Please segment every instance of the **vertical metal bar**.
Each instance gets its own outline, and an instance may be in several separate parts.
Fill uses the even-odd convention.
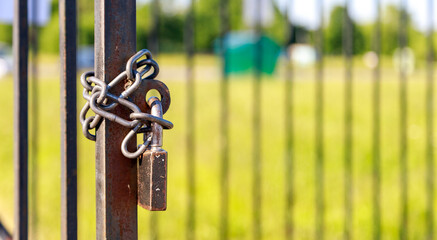
[[[187,57],[187,107],[186,111],[187,115],[187,143],[186,147],[187,167],[188,189],[187,216],[187,226],[186,239],[195,239],[195,187],[195,128],[195,95],[194,72],[194,56],[195,52],[194,39],[195,30],[194,32],[195,2],[196,1],[190,0],[190,7],[186,17],[184,38]]]
[[[254,16],[258,16],[255,22],[255,42],[254,63],[253,96],[252,108],[253,116],[253,155],[253,178],[252,187],[253,201],[252,205],[253,217],[253,239],[261,239],[262,235],[261,217],[262,201],[261,196],[262,192],[261,171],[261,111],[260,107],[261,97],[262,63],[262,55],[263,51],[262,38],[262,10],[261,5],[263,0],[256,0]]]
[[[97,223],[96,228],[97,239],[137,239],[137,163],[136,159],[129,159],[123,156],[120,149],[121,142],[129,130],[111,121],[103,120],[97,130],[96,137],[96,217]],[[101,79],[108,83],[121,72],[125,70],[126,62],[136,51],[136,0],[95,0],[95,71],[97,78]],[[129,113],[127,109],[117,108],[112,112],[123,118],[127,118]],[[123,86],[119,85],[112,89],[118,96],[123,90]],[[131,141],[128,147],[131,151],[136,148],[136,141]]]
[[[381,4],[380,0],[375,0],[377,14],[377,18],[375,24],[373,42],[372,40],[373,50],[377,57],[377,64],[373,71],[372,103],[373,107],[373,130],[372,134],[373,162],[373,192],[372,196],[373,212],[373,239],[377,240],[381,239],[381,204],[380,200],[381,190],[381,185],[380,181],[381,177],[381,166],[380,159],[381,155],[380,150],[380,130],[381,126],[380,119],[381,108],[380,97],[381,65]]]
[[[38,125],[39,121],[38,86],[38,42],[39,34],[37,21],[39,12],[38,7],[39,5],[37,0],[32,0],[32,19],[29,20],[32,24],[30,31],[30,49],[32,58],[31,65],[31,77],[30,82],[32,83],[30,91],[31,91],[31,100],[30,115],[31,113],[30,142],[31,155],[30,158],[30,179],[31,177],[30,186],[30,234],[32,238],[36,238],[37,230],[38,213],[37,209],[38,201],[37,197],[38,187],[38,141],[39,129]]]
[[[77,149],[76,94],[76,38],[77,25],[76,18],[76,0],[59,0],[59,7],[60,43],[60,53],[61,75],[60,87],[61,107],[61,239],[77,239]]]
[[[14,194],[15,202],[14,210],[15,216],[15,229],[13,235],[14,239],[28,239],[28,4],[27,0],[15,0],[14,9],[13,38],[14,68],[14,158],[15,184]]]
[[[324,23],[323,8],[323,0],[317,0],[317,10],[319,17],[320,25],[316,33],[315,45],[318,59],[316,69],[315,99],[315,115],[316,119],[315,124],[315,136],[316,158],[315,175],[316,195],[315,199],[316,211],[315,234],[315,238],[319,240],[324,240],[324,214],[325,210],[324,203],[324,140],[323,142],[324,134],[323,118],[324,110],[323,102],[324,96],[324,86],[323,46],[323,27]]]
[[[228,116],[229,108],[229,88],[228,83],[229,79],[228,72],[227,45],[225,41],[226,36],[230,29],[229,14],[229,0],[220,0],[220,34],[221,44],[220,48],[221,52],[221,56],[222,78],[220,84],[221,104],[220,121],[221,119],[220,134],[221,153],[220,192],[221,213],[220,220],[220,239],[224,240],[229,238],[228,233],[228,226],[229,218],[228,220],[229,204],[229,132],[229,120]]]
[[[405,67],[405,50],[407,46],[407,31],[408,27],[407,16],[407,0],[401,0],[399,28],[399,45],[400,55],[399,64],[400,62],[399,71],[400,69],[399,82],[400,86],[399,91],[399,96],[400,112],[399,119],[400,123],[399,127],[400,135],[399,143],[400,151],[400,178],[401,196],[400,194],[401,202],[401,212],[400,235],[400,239],[408,239],[408,181],[407,158],[408,145],[407,140],[407,75]]]
[[[293,212],[294,214],[294,203],[293,199],[294,193],[294,125],[293,117],[294,115],[293,102],[294,87],[293,78],[293,67],[291,59],[291,55],[288,51],[288,45],[293,37],[293,25],[290,19],[291,13],[290,7],[292,6],[293,1],[291,0],[285,3],[286,10],[285,19],[286,23],[285,36],[286,42],[285,40],[284,48],[287,52],[287,60],[285,66],[285,92],[284,96],[285,106],[285,139],[286,143],[285,156],[285,193],[286,197],[285,214],[285,239],[293,239],[294,225]]]
[[[426,138],[427,170],[426,181],[427,197],[426,195],[427,203],[427,239],[429,240],[434,239],[434,169],[435,169],[433,148],[434,144],[434,109],[434,45],[433,41],[434,27],[434,23],[433,19],[434,15],[434,0],[428,0],[428,24],[427,43],[428,47],[427,64],[427,80],[426,103]]]
[[[149,36],[149,49],[152,53],[155,59],[156,59],[159,53],[159,40],[160,18],[161,11],[160,4],[160,0],[153,0],[151,4],[152,25],[151,30]],[[150,239],[154,239],[155,240],[159,239],[159,213],[154,212],[150,212]]]
[[[343,52],[345,63],[345,71],[344,112],[344,169],[344,188],[345,186],[344,201],[345,204],[344,209],[344,239],[347,240],[351,239],[352,234],[353,212],[353,208],[352,189],[353,185],[352,170],[352,149],[353,145],[352,128],[352,124],[353,118],[352,114],[353,106],[353,81],[352,77],[353,53],[353,25],[350,16],[349,17],[350,0],[346,0],[344,9],[343,34]]]

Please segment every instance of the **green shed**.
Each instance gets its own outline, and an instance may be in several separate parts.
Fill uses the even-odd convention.
[[[261,68],[261,72],[270,75],[274,73],[276,65],[280,52],[280,47],[277,43],[267,36],[263,35],[258,38],[254,32],[233,32],[226,35],[224,39],[224,47],[226,52],[225,57],[227,62],[226,73],[245,73],[253,71],[258,66]],[[216,53],[220,53],[220,39],[217,40],[215,46]],[[261,60],[261,64],[255,64],[257,58]],[[257,46],[259,46],[261,50],[256,51]],[[257,57],[255,54],[261,54]]]

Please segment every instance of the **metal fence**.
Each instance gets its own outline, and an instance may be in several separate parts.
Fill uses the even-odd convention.
[[[132,160],[125,159],[119,151],[119,144],[123,139],[124,130],[113,124],[104,123],[97,132],[96,153],[96,239],[137,239],[139,227],[150,228],[150,238],[156,239],[166,223],[159,221],[159,214],[151,214],[150,226],[138,226],[137,199],[126,192],[125,186],[136,186],[136,168],[132,168]],[[426,93],[423,97],[425,102],[426,163],[422,173],[426,183],[425,189],[426,207],[424,213],[417,213],[408,208],[411,187],[409,179],[409,160],[416,160],[409,152],[408,139],[408,87],[409,79],[405,68],[400,68],[398,82],[399,160],[399,184],[391,187],[399,189],[399,221],[397,229],[399,238],[435,239],[435,212],[434,115],[434,57],[433,34],[434,1],[427,0],[428,26],[426,43],[414,43],[426,45]],[[61,84],[61,239],[77,239],[77,172],[76,37],[76,0],[59,0]],[[28,10],[27,0],[15,0],[14,38],[14,134],[15,206],[14,239],[28,239],[28,192],[28,123]],[[354,222],[355,214],[361,208],[355,202],[357,185],[354,177],[356,161],[354,154],[358,144],[354,135],[354,111],[360,108],[353,99],[356,88],[353,47],[354,32],[349,10],[352,0],[345,0],[345,12],[342,26],[343,32],[342,46],[344,65],[343,103],[339,103],[343,110],[342,134],[343,146],[342,160],[343,188],[343,203],[341,232],[344,239],[361,238],[353,234],[357,226]],[[102,79],[111,79],[121,70],[126,59],[135,52],[135,0],[95,0],[95,39],[96,75]],[[314,115],[314,157],[305,161],[314,163],[314,173],[305,173],[314,176],[314,223],[310,229],[314,233],[306,238],[324,239],[327,222],[326,214],[329,210],[326,203],[327,187],[325,154],[327,141],[325,121],[326,117],[326,78],[324,48],[324,0],[318,0],[314,10],[319,17],[320,25],[313,35],[317,58],[314,74]],[[199,159],[197,141],[196,116],[203,113],[197,111],[197,90],[195,70],[196,1],[190,0],[185,21],[185,38],[186,76],[186,106],[184,113],[186,117],[186,136],[183,143],[186,148],[186,179],[187,188],[184,227],[185,235],[179,238],[196,239],[197,213],[202,210],[197,203],[197,166]],[[263,97],[262,48],[260,37],[265,29],[259,23],[254,27],[256,42],[254,62],[255,70],[252,77],[251,111],[251,152],[252,162],[244,171],[251,171],[251,186],[246,186],[251,192],[251,233],[243,232],[244,238],[260,239],[269,235],[263,232],[263,208],[271,203],[263,199],[262,189],[274,184],[263,176],[263,169],[270,160],[265,158],[263,140],[270,137],[263,131],[261,102],[266,101]],[[276,110],[282,112],[285,133],[280,141],[284,142],[282,167],[283,185],[284,206],[275,207],[281,219],[282,236],[287,239],[300,238],[295,235],[299,228],[296,217],[295,199],[303,191],[309,190],[296,188],[297,165],[295,151],[297,142],[295,118],[299,117],[295,111],[295,96],[300,95],[295,89],[298,71],[288,57],[283,72],[283,109]],[[229,65],[226,48],[221,40],[220,64],[221,76],[219,93],[220,103],[218,127],[220,136],[219,145],[219,190],[216,196],[219,207],[216,226],[219,239],[235,238],[230,230],[230,201],[232,182],[231,177],[230,150],[240,148],[230,141],[231,122],[229,113],[232,103],[230,89]],[[382,60],[373,69],[371,89],[371,121],[371,154],[367,157],[371,166],[371,228],[373,239],[382,239],[382,172],[381,111]],[[383,31],[381,27],[382,20],[381,0],[374,0],[377,16],[373,29],[372,50],[380,60]],[[154,54],[159,52],[159,30],[160,8],[166,8],[157,0],[151,2],[154,22],[150,36],[150,48]],[[220,0],[219,8],[220,28],[219,36],[223,39],[232,29],[230,18],[230,0]],[[401,11],[399,18],[399,48],[403,49],[408,46],[407,32],[408,20],[406,11]],[[424,233],[411,234],[409,224],[410,214],[424,214]],[[289,21],[291,13],[287,10],[285,17],[284,34],[287,39],[293,33],[294,23]],[[256,0],[255,15],[261,15],[261,0]],[[407,0],[400,0],[400,9],[408,9]],[[0,224],[0,239],[3,233]]]

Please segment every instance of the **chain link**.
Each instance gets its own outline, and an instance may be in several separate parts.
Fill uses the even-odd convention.
[[[81,83],[84,88],[83,93],[83,98],[87,101],[83,107],[80,114],[80,120],[84,136],[90,140],[95,141],[97,137],[89,131],[98,127],[103,118],[117,123],[127,128],[131,129],[122,141],[121,148],[122,154],[128,158],[136,158],[145,152],[152,139],[151,124],[156,123],[167,129],[174,128],[171,122],[160,117],[154,116],[149,113],[145,113],[133,102],[128,98],[143,84],[147,84],[147,80],[153,80],[165,85],[161,82],[153,79],[159,74],[159,67],[156,61],[154,61],[149,50],[143,49],[138,52],[130,58],[126,65],[126,70],[121,73],[107,84],[103,81],[95,77],[92,71],[83,73],[80,79]],[[127,143],[139,133],[145,133],[144,142],[138,146],[137,151],[133,152],[129,152],[127,148]],[[115,108],[119,106],[124,107],[133,112],[129,115],[129,119],[125,119],[111,112]],[[111,89],[125,82],[124,90],[119,96],[111,93]],[[96,114],[87,117],[87,114],[91,110]],[[169,96],[160,96],[163,98],[170,99],[169,93],[165,93]],[[143,57],[147,58],[139,60]]]

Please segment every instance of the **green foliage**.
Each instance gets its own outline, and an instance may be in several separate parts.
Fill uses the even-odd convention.
[[[195,47],[197,52],[212,52],[214,40],[220,36],[220,0],[196,0],[195,5]],[[161,0],[158,37],[160,52],[180,52],[184,50],[184,41],[186,25],[187,9],[178,9],[170,11],[165,7],[175,2],[171,0]],[[381,48],[382,54],[392,55],[399,44],[399,26],[401,10],[395,5],[387,5],[384,9],[382,16],[382,44]],[[324,30],[325,35],[324,48],[327,54],[340,55],[343,51],[343,28],[345,8],[337,5],[332,11],[327,25]],[[78,45],[94,45],[94,1],[84,0],[78,0]],[[41,52],[57,53],[59,42],[59,27],[58,0],[52,0],[52,17],[46,26],[40,27],[39,43]],[[147,48],[153,22],[153,10],[149,1],[144,4],[137,4],[137,48]],[[359,25],[353,21],[353,54],[361,54],[372,49],[375,27],[374,23]],[[411,16],[407,13],[408,44],[418,58],[423,58],[427,55],[426,35],[411,24]],[[286,22],[281,12],[275,6],[274,20],[271,26],[264,28],[265,34],[281,44],[288,40],[284,34]],[[229,4],[229,21],[231,31],[238,31],[248,29],[243,22],[242,15],[243,0],[231,0]],[[8,24],[0,24],[0,41],[12,45],[12,26]],[[301,31],[309,34],[298,42],[312,44],[314,39],[313,33],[303,27]],[[433,39],[437,46],[437,36]]]
[[[407,25],[402,27],[407,28],[407,45],[412,49],[416,56],[416,58],[425,58],[427,50],[426,47],[426,38],[425,34],[416,29],[412,24],[412,20],[410,14],[404,10],[399,9],[396,5],[388,5],[384,11],[382,22],[382,53],[387,55],[391,55],[394,53],[395,49],[399,47],[399,39],[400,35],[399,28],[401,14],[405,14],[406,18]]]
[[[426,59],[426,55],[428,51],[428,47],[426,43],[426,38],[425,34],[422,33],[416,29],[409,27],[408,30],[408,42],[412,44],[408,44],[408,47],[412,49],[415,55],[416,59]]]
[[[274,7],[274,18],[271,26],[268,26],[270,27],[264,29],[265,34],[272,38],[276,43],[280,45],[284,45],[286,40],[288,40],[286,34],[285,30],[286,22],[284,16],[279,10],[275,4]]]
[[[243,4],[243,0],[228,0],[229,5],[230,19],[230,25],[231,30],[236,31],[245,29],[244,23],[243,22],[242,13],[243,9],[242,8]],[[217,11],[219,10],[214,10]]]
[[[59,51],[59,16],[57,12],[54,12],[48,24],[40,29],[39,34],[39,49],[41,52],[50,53],[58,53]]]
[[[207,1],[198,1],[195,7],[196,17],[196,48],[198,51],[209,52],[212,50],[214,40],[220,36],[220,0],[209,0]],[[279,43],[283,43],[285,39],[284,28],[285,30],[285,24],[284,17],[276,6],[274,6],[274,19],[272,25],[264,29],[264,33]],[[229,19],[231,31],[238,31],[247,29],[243,22],[242,15],[242,7],[243,3],[242,0],[229,1]]]
[[[59,10],[58,2],[57,0],[53,0],[51,4],[51,15],[52,15],[47,25],[43,27],[39,27],[38,38],[39,51],[46,53],[58,53],[59,51],[59,17],[58,8]]]
[[[326,41],[324,45],[326,53],[330,54],[339,55],[343,53],[343,39],[344,35],[343,32],[345,16],[345,8],[341,6],[336,6],[331,13],[328,25],[325,30]],[[360,26],[356,24],[351,20],[352,24],[353,34],[353,54],[360,54],[365,52],[368,39],[366,39]]]
[[[400,11],[396,5],[388,5],[384,10],[382,21],[382,54],[393,54],[395,50],[399,45],[399,29]]]
[[[167,14],[169,15],[162,14],[160,17],[159,40],[160,47],[160,51],[167,52],[178,52],[183,51],[184,47],[184,26],[185,22],[184,15],[180,14]]]
[[[326,52],[332,54],[337,54],[338,55],[342,53],[342,45],[343,31],[344,9],[343,7],[337,6],[331,13],[328,25],[325,30],[324,36],[325,34],[326,43],[324,44]]]
[[[6,43],[8,44],[12,44],[12,26],[8,24],[0,24],[0,42]]]
[[[148,38],[149,32],[151,28],[151,24],[152,18],[150,14],[150,5],[146,5],[138,6],[137,9],[137,23],[136,27],[137,31],[137,49],[142,49],[147,48]]]
[[[219,1],[197,1],[195,12],[196,12],[195,39],[196,50],[201,51],[210,51],[212,48],[214,40],[220,35],[220,31],[219,26],[220,26],[219,5]]]
[[[94,43],[94,1],[80,0],[78,3],[78,44],[81,45],[93,45]]]

